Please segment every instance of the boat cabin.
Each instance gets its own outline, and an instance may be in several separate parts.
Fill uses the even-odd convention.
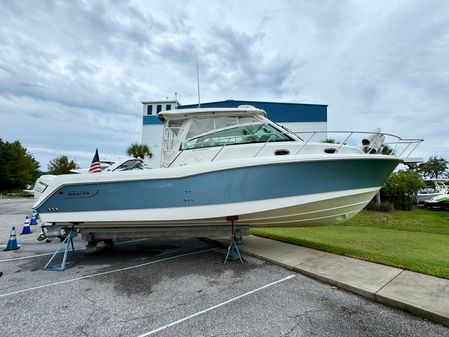
[[[156,116],[164,122],[162,148],[161,167],[170,167],[180,153],[186,150],[206,149],[206,148],[255,143],[263,143],[281,141],[296,141],[296,137],[287,130],[267,119],[265,111],[256,108],[251,106],[241,106],[237,108],[191,109],[181,109],[161,112]]]

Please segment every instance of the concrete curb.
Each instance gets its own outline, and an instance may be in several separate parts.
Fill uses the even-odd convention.
[[[445,326],[449,328],[449,317],[430,311],[428,309],[413,305],[408,304],[402,301],[396,300],[376,294],[375,300],[380,303],[406,311],[415,315]]]
[[[244,245],[240,247],[242,253],[261,259],[318,280],[365,297],[377,302],[409,312],[415,315],[449,327],[449,280],[412,272],[401,269],[329,253],[265,238],[251,236],[244,238]],[[222,246],[227,246],[228,239],[217,238],[212,240]]]

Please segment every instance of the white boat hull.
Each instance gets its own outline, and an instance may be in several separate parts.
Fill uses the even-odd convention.
[[[225,218],[231,214],[239,215],[238,223],[258,227],[320,226],[336,224],[350,219],[367,205],[381,187],[322,193],[312,195],[281,198],[222,205],[183,207],[171,208],[131,210],[96,211],[92,212],[55,214],[49,213],[44,216],[45,222],[72,222],[76,217],[79,228],[127,228],[150,227],[196,226],[229,225]]]
[[[262,158],[214,163],[169,169],[142,171],[127,174],[83,175],[55,179],[34,206],[43,221],[49,223],[71,223],[80,228],[111,228],[228,226],[228,216],[238,216],[237,224],[257,227],[320,226],[340,223],[356,215],[376,194],[397,164],[399,160],[386,156],[346,155],[327,159],[317,158]]]

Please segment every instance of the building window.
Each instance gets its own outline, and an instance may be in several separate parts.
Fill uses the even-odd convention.
[[[168,104],[166,106],[166,111],[171,110],[171,106],[172,105]]]
[[[158,113],[162,111],[162,105],[157,105],[157,110],[156,108],[157,112],[155,113]]]
[[[152,112],[153,108],[152,110],[153,106],[152,105],[148,105],[147,108],[147,115],[152,115]]]

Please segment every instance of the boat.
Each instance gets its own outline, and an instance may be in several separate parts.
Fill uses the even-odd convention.
[[[115,164],[115,161],[107,160],[101,160],[99,161],[101,170],[103,171],[109,168],[114,164]],[[70,170],[71,173],[82,174],[89,173],[89,168],[79,168],[81,169],[76,169]]]
[[[102,172],[110,173],[111,172],[117,172],[133,170],[137,170],[150,169],[150,167],[145,164],[143,159],[139,158],[133,158],[128,157],[115,160],[104,160],[100,161],[100,165]],[[48,174],[42,176],[38,178],[35,184],[32,189],[28,189],[29,196],[33,195],[35,199],[39,199],[44,190],[57,176]],[[82,169],[74,169],[69,172],[77,174],[89,174],[89,168],[84,168]]]
[[[437,179],[428,179],[424,181],[426,185],[426,187],[418,192],[417,197],[417,204],[420,205],[424,204],[428,200],[434,199],[435,197],[444,196],[449,194],[449,189],[445,183],[445,180]]]
[[[122,171],[135,170],[150,169],[145,163],[143,159],[140,158],[128,157],[125,158],[121,158],[116,160],[100,160],[100,167],[102,172],[115,172]],[[81,169],[76,169],[70,171],[73,173],[80,174],[84,174],[89,173],[89,168],[85,168]]]
[[[21,190],[26,197],[30,197],[34,196],[34,185],[28,185],[30,184],[26,185],[26,189]]]
[[[375,134],[351,131],[345,133],[345,142],[331,144],[311,141],[321,132],[310,132],[310,137],[289,130],[269,120],[265,111],[249,106],[241,106],[237,108],[214,108],[182,109],[160,112],[157,116],[164,124],[160,167],[149,170],[141,170],[92,174],[65,175],[56,177],[50,181],[33,207],[39,213],[42,220],[50,224],[68,223],[82,230],[93,232],[104,229],[178,228],[182,227],[197,228],[212,226],[229,226],[230,219],[237,219],[236,223],[258,227],[319,226],[337,224],[350,219],[363,209],[384,184],[388,177],[402,160],[400,156],[380,154],[380,148],[387,134]],[[361,147],[349,145],[351,139],[356,133],[364,137]],[[397,144],[418,145],[422,140],[405,140],[395,136]]]
[[[424,207],[428,209],[438,208],[439,209],[449,209],[449,194],[442,194],[434,197],[430,199],[424,201]]]

